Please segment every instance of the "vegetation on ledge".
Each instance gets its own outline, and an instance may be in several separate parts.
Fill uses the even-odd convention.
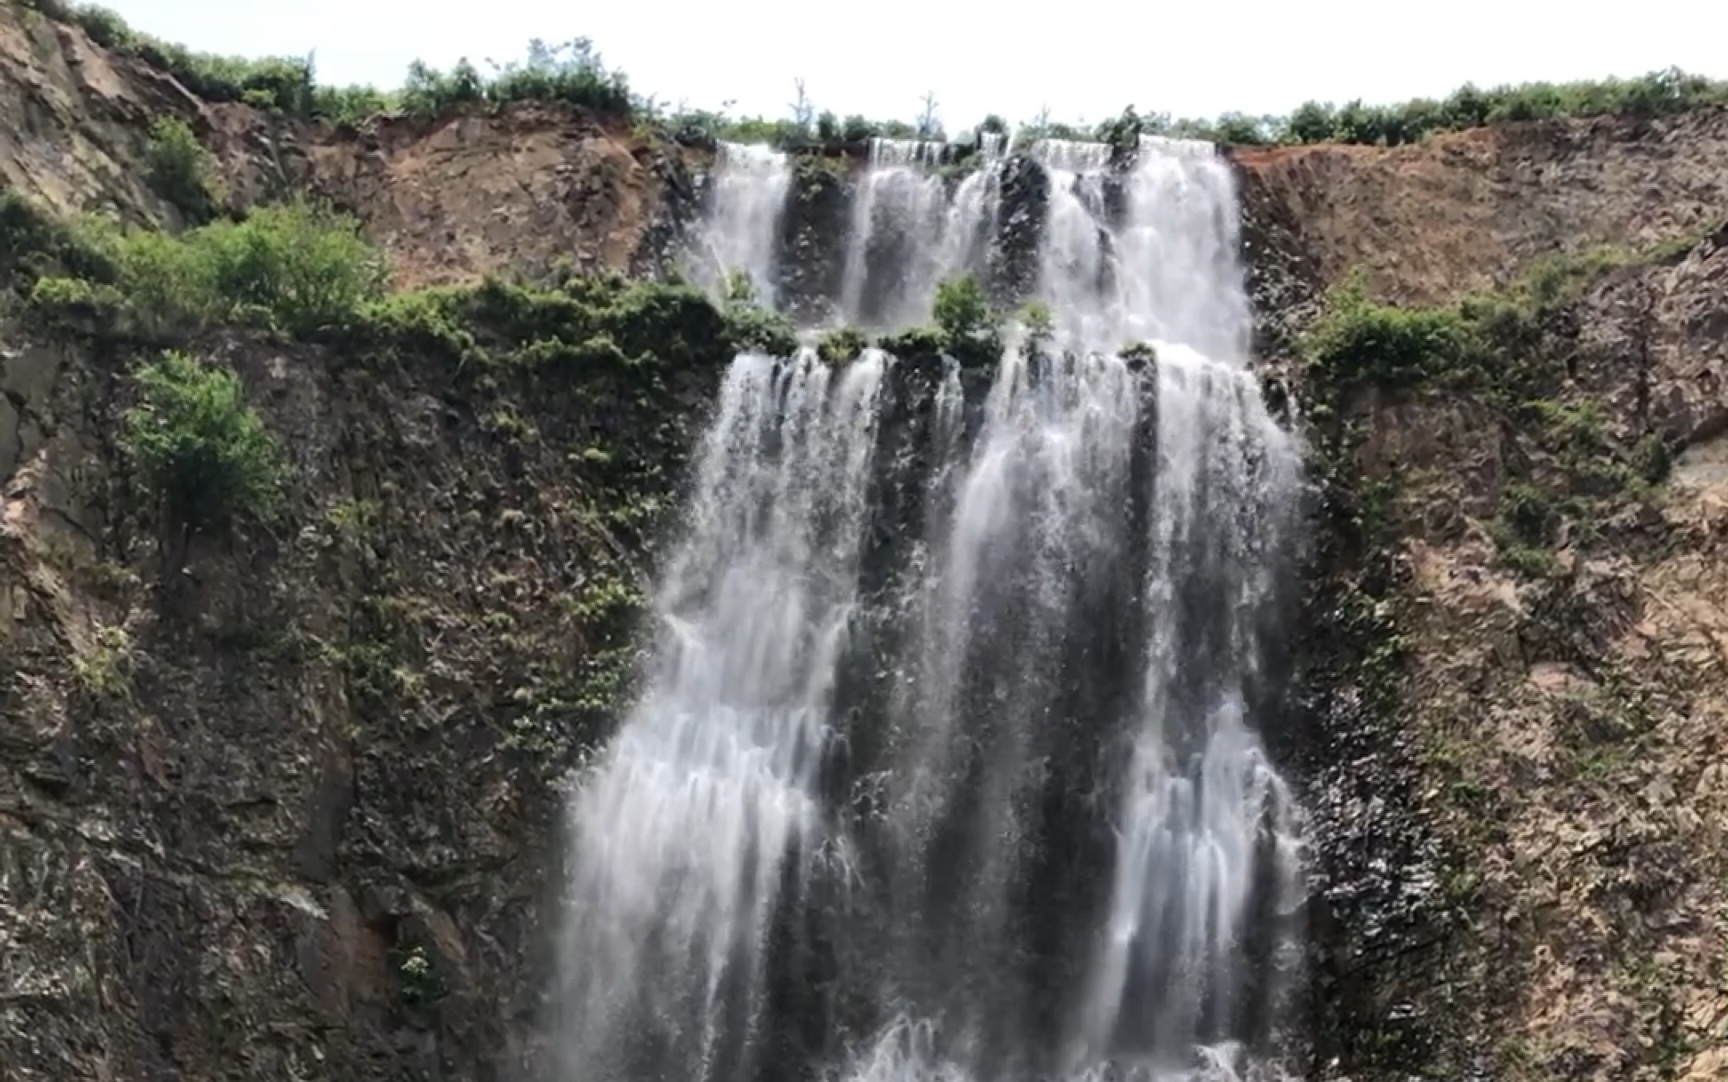
[[[722,366],[741,348],[788,352],[794,342],[790,326],[743,295],[719,304],[690,286],[558,273],[549,281],[530,283],[491,279],[475,285],[390,293],[385,259],[362,236],[356,220],[304,203],[259,207],[240,221],[222,219],[178,234],[120,227],[107,219],[61,221],[14,192],[0,190],[0,298],[40,329],[125,338],[148,345],[174,346],[219,326],[236,325],[292,337],[397,350],[455,362],[641,366],[647,364]]]
[[[278,340],[326,345],[341,367],[389,365],[446,373],[468,385],[528,381],[550,395],[594,396],[596,401],[662,387],[675,372],[719,371],[741,349],[787,354],[797,345],[789,324],[738,293],[718,303],[692,286],[559,272],[536,282],[489,279],[474,285],[390,292],[383,257],[363,239],[355,220],[303,203],[261,207],[239,221],[222,219],[175,234],[124,228],[104,219],[62,220],[10,190],[0,190],[0,317],[11,316],[44,335],[95,341],[137,359],[138,404],[126,415],[121,441],[168,520],[195,532],[267,514],[278,488],[273,440],[246,406],[232,371],[203,362],[212,332],[237,327]],[[636,507],[629,494],[640,470],[664,468],[657,436],[626,455],[591,447],[580,452],[599,475],[620,486],[621,506]],[[500,432],[512,433],[522,426],[504,411],[492,419]]]
[[[673,107],[633,90],[625,73],[606,66],[593,41],[583,36],[557,43],[530,41],[525,59],[481,70],[465,59],[446,72],[415,61],[398,89],[318,84],[312,57],[241,58],[198,53],[134,30],[108,8],[66,0],[16,0],[25,7],[84,29],[98,44],[152,64],[206,100],[242,102],[291,116],[353,124],[386,112],[429,117],[459,105],[496,107],[515,102],[559,102],[584,107],[673,139],[769,143],[784,148],[855,145],[875,137],[945,140],[936,97],[925,94],[913,119],[879,121],[820,110],[807,96],[801,79],[786,117],[734,117],[723,111]],[[1653,116],[1728,103],[1728,83],[1669,69],[1636,78],[1478,88],[1467,84],[1443,100],[1421,99],[1395,104],[1307,102],[1286,117],[1230,113],[1208,121],[1131,108],[1095,124],[1062,123],[1046,113],[1014,127],[997,115],[985,118],[971,132],[1007,135],[1012,129],[1017,143],[1047,137],[1123,144],[1144,134],[1207,139],[1241,147],[1333,143],[1392,146],[1418,142],[1433,134],[1506,122],[1616,115]]]
[[[1493,416],[1506,450],[1498,510],[1489,526],[1504,565],[1530,578],[1541,578],[1555,569],[1551,549],[1563,535],[1573,544],[1588,545],[1596,538],[1612,503],[1638,498],[1665,475],[1672,452],[1655,431],[1614,435],[1595,400],[1571,392],[1560,317],[1588,288],[1618,266],[1667,259],[1683,246],[1668,245],[1646,252],[1599,250],[1544,260],[1504,290],[1441,308],[1404,309],[1367,300],[1359,277],[1332,291],[1324,314],[1305,340],[1306,383],[1320,399],[1312,418],[1323,427],[1342,423],[1343,404],[1365,388],[1417,396],[1431,390],[1463,395]]]

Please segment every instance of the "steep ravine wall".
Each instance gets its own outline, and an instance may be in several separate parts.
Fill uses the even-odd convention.
[[[544,979],[540,898],[556,879],[557,780],[595,733],[595,667],[626,643],[630,629],[606,622],[613,588],[641,589],[647,549],[718,368],[609,380],[466,375],[426,365],[221,336],[201,352],[234,367],[268,426],[290,450],[287,507],[272,524],[189,543],[164,523],[111,438],[135,394],[121,354],[95,341],[34,341],[10,325],[1,330],[5,400],[22,418],[0,478],[0,900],[0,1060],[9,1079],[507,1078]]]

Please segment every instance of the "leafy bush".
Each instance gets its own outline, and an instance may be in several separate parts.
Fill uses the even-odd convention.
[[[1028,347],[1036,352],[1047,348],[1052,340],[1055,329],[1054,316],[1048,305],[1042,301],[1035,298],[1024,302],[1018,314],[1018,321],[1025,330]]]
[[[723,309],[731,340],[736,348],[776,356],[788,356],[798,347],[795,332],[788,319],[760,304],[753,281],[744,272],[734,272],[728,277]]]
[[[15,190],[0,187],[0,289],[9,289],[21,295],[28,295],[37,280],[45,275],[64,274],[99,282],[113,282],[116,272],[111,260],[72,226]]]
[[[1375,304],[1367,300],[1359,281],[1352,280],[1333,292],[1326,311],[1306,339],[1306,351],[1313,373],[1337,386],[1368,382],[1384,386],[1406,385],[1444,374],[1467,371],[1483,362],[1482,352],[1470,326],[1456,309],[1405,309]]]
[[[1119,352],[1119,357],[1132,368],[1148,368],[1157,364],[1157,354],[1156,347],[1149,342],[1141,341],[1130,344]]]
[[[1022,128],[1023,137],[1090,138],[1121,145],[1133,142],[1140,134],[1203,138],[1234,145],[1337,143],[1392,146],[1418,142],[1434,134],[1506,122],[1616,115],[1657,116],[1728,102],[1728,83],[1669,69],[1632,79],[1611,79],[1560,84],[1534,83],[1483,89],[1467,84],[1444,100],[1420,99],[1394,105],[1367,105],[1358,100],[1339,105],[1308,101],[1287,117],[1226,114],[1214,120],[1174,119],[1167,113],[1137,113],[1132,107],[1088,133],[1046,122]]]
[[[824,362],[833,365],[844,364],[860,356],[869,345],[868,339],[864,334],[853,328],[840,328],[827,332],[818,343],[818,354]]]
[[[138,370],[139,403],[124,414],[122,440],[126,452],[136,461],[148,485],[158,493],[173,520],[195,529],[218,527],[237,515],[264,516],[276,507],[282,468],[278,449],[256,412],[246,405],[238,378],[230,371],[202,365],[184,353],[170,351]]]
[[[353,323],[364,304],[382,296],[387,273],[382,256],[362,239],[357,221],[298,203],[257,209],[241,222],[217,221],[176,237],[145,230],[126,230],[110,225],[88,227],[85,234],[116,270],[115,279],[133,330],[147,334],[170,334],[230,321],[300,334]]]
[[[961,364],[990,364],[997,359],[1001,351],[1000,327],[1002,321],[980,284],[970,276],[961,276],[940,282],[935,293],[932,311],[934,321],[942,335],[948,350]]]
[[[418,61],[411,65],[400,99],[403,110],[414,115],[435,115],[453,106],[465,104],[501,105],[513,102],[559,102],[586,107],[609,116],[630,117],[636,105],[624,74],[606,68],[590,39],[581,37],[555,45],[536,38],[529,43],[527,60],[499,66],[491,77],[483,76],[466,58],[448,72],[439,72]]]
[[[26,314],[39,325],[47,328],[95,333],[114,325],[124,304],[123,297],[115,287],[77,278],[46,276],[36,280],[28,296]]]
[[[197,225],[208,222],[215,214],[218,201],[209,157],[189,125],[177,117],[160,117],[153,123],[145,159],[148,182],[156,193],[179,210],[187,223]]]

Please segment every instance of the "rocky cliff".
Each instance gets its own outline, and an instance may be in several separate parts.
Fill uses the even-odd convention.
[[[489,286],[335,334],[233,329],[214,319],[169,337],[233,373],[284,452],[282,505],[266,519],[192,532],[156,499],[120,435],[140,393],[130,371],[162,342],[88,314],[47,324],[14,299],[0,327],[0,1053],[8,1078],[500,1078],[531,1062],[546,891],[556,879],[558,779],[601,730],[629,654],[635,608],[690,437],[738,329],[686,298],[636,295],[617,282],[576,309]],[[1728,111],[1546,122],[1463,131],[1402,148],[1314,146],[1237,152],[1263,358],[1310,426],[1322,496],[1286,755],[1299,763],[1317,820],[1317,1068],[1354,1077],[1715,1078],[1727,1069],[1722,826],[1728,795],[1716,747],[1728,694],[1728,578],[1715,554],[1728,501],[1725,288]],[[152,123],[180,117],[210,152],[216,190],[231,211],[308,190],[352,211],[387,258],[393,286],[470,285],[485,272],[653,268],[689,204],[703,156],[566,106],[538,105],[334,126],[200,98],[167,73],[95,44],[84,31],[11,5],[0,11],[0,182],[45,207],[179,229],[186,214],[148,182]],[[0,276],[35,275],[41,231],[1,217]],[[820,207],[832,172],[816,169],[806,201]],[[614,349],[586,353],[599,326]]]

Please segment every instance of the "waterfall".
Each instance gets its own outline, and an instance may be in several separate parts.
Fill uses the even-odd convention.
[[[749,279],[757,301],[772,306],[777,298],[777,243],[780,219],[791,183],[791,167],[784,154],[764,147],[721,142],[716,153],[716,167],[693,259],[693,277],[712,292],[724,295],[732,275],[743,274]]]
[[[849,234],[845,242],[845,267],[838,312],[844,325],[883,331],[902,330],[927,318],[931,296],[940,280],[962,273],[978,273],[982,268],[984,227],[993,210],[999,148],[992,142],[981,151],[984,162],[958,181],[950,199],[949,181],[940,171],[942,144],[904,140],[875,139],[854,200]]]
[[[992,139],[969,175],[949,176],[935,144],[877,142],[853,187],[838,311],[886,330],[924,322],[941,278],[1001,266],[1011,170],[1039,171],[1035,292],[1055,317],[1048,339],[1013,331],[994,372],[908,363],[874,349],[836,369],[813,356],[736,358],[702,445],[682,532],[660,577],[644,690],[570,800],[571,868],[556,994],[564,1079],[891,1082],[1233,1078],[1274,1069],[1280,1005],[1300,957],[1301,811],[1260,741],[1279,701],[1270,657],[1297,517],[1301,449],[1271,418],[1247,362],[1250,314],[1236,253],[1237,212],[1231,173],[1207,143],[1147,139],[1126,167],[1104,146],[1046,141],[1021,154]],[[772,283],[785,162],[728,151],[700,243]]]

